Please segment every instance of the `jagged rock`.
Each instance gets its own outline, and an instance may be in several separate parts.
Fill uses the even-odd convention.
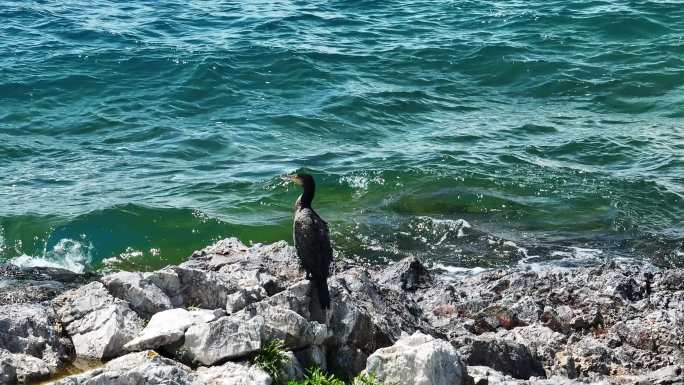
[[[267,245],[258,244],[248,247],[235,238],[226,238],[206,248],[196,252],[185,262],[180,266],[209,271],[219,271],[237,280],[236,284],[242,287],[259,285],[265,288],[269,295],[275,294],[300,279],[302,275],[294,248],[283,241]]]
[[[149,318],[154,314],[160,311],[181,307],[194,307],[206,309],[225,309],[227,303],[240,288],[236,279],[228,274],[212,271],[207,271],[178,266],[172,266],[154,272],[140,273],[120,272],[103,277],[102,281],[111,293],[116,297],[128,302],[132,308],[144,318]]]
[[[144,279],[150,283],[160,288],[169,299],[173,308],[192,306],[187,304],[183,295],[184,291],[182,287],[181,280],[177,271],[172,267],[169,267],[149,273],[145,273]]]
[[[570,346],[565,350],[565,354],[573,359],[576,372],[586,376],[595,373],[606,375],[610,374],[611,370],[611,365],[615,362],[614,357],[611,353],[613,351],[603,341],[591,336],[586,336]]]
[[[554,356],[552,371],[553,369],[553,374],[559,375],[565,378],[573,379],[577,377],[578,373],[574,358],[572,356],[566,355],[562,353],[557,353],[555,357]]]
[[[7,385],[11,385],[16,384],[17,380],[16,366],[14,364],[9,354],[0,353],[0,384]]]
[[[409,257],[392,264],[382,271],[379,277],[379,284],[391,286],[404,290],[413,291],[419,288],[424,288],[429,286],[432,282],[432,278],[429,271],[417,257]]]
[[[206,272],[204,271],[179,267],[173,267],[169,269],[175,272],[178,276],[180,283],[180,293],[183,298],[183,302],[186,307],[197,307],[207,309],[225,309],[228,297],[239,289],[238,284],[229,275],[211,271]]]
[[[196,373],[199,382],[209,385],[271,385],[273,381],[271,377],[264,371],[258,367],[228,362],[220,366],[204,367],[198,368]]]
[[[518,318],[516,314],[505,308],[498,305],[494,305],[482,310],[471,317],[475,322],[469,327],[472,332],[476,334],[481,334],[487,332],[493,332],[500,328],[509,330],[519,326],[524,326],[525,324]]]
[[[294,381],[302,380],[305,376],[305,367],[310,367],[302,364],[297,357],[294,352],[288,351],[284,353],[287,357],[282,369],[283,376],[285,380],[296,380]],[[321,369],[325,370],[322,366]]]
[[[531,354],[527,346],[508,340],[497,339],[495,335],[489,335],[466,337],[460,340],[455,340],[451,342],[458,347],[459,354],[466,364],[474,366],[488,366],[519,379],[527,379],[533,376],[546,376],[542,363]]]
[[[63,269],[48,267],[29,267],[17,266],[10,263],[8,264],[0,265],[0,305],[27,303],[38,303],[48,301],[67,290],[76,288],[96,278],[95,274],[81,274]]]
[[[160,311],[171,309],[174,305],[168,295],[156,285],[149,280],[150,273],[119,272],[102,277],[101,281],[112,295],[129,303],[130,307],[138,313],[141,317],[149,319],[152,315]]]
[[[354,290],[347,286],[347,280],[341,277],[337,277],[329,281],[331,292],[330,326],[336,339],[336,344],[331,356],[331,363],[333,372],[344,377],[351,378],[365,367],[367,357],[377,349],[391,345],[393,340],[380,321],[370,310],[354,299]]]
[[[151,349],[175,343],[183,338],[186,330],[191,326],[198,323],[205,323],[213,321],[223,315],[221,311],[203,310],[193,310],[189,311],[184,309],[179,308],[164,311],[154,314],[139,336],[127,343],[124,348],[130,351],[136,350]]]
[[[361,268],[342,264],[336,267],[337,274],[328,279],[333,307],[324,315],[311,299],[309,282],[302,279],[293,248],[283,242],[247,247],[235,239],[227,239],[194,254],[185,264],[147,273],[118,273],[101,278],[107,289],[99,281],[80,287],[96,277],[45,269],[25,270],[0,266],[0,304],[12,302],[28,306],[13,313],[0,305],[0,349],[11,347],[12,353],[0,354],[0,382],[17,377],[17,366],[7,357],[28,354],[46,362],[51,370],[67,361],[71,344],[63,330],[73,337],[78,355],[112,357],[121,354],[121,344],[135,350],[156,346],[188,362],[211,365],[251,355],[269,339],[282,338],[302,368],[315,363],[348,380],[365,367],[369,356],[379,348],[391,346],[405,333],[421,332],[451,341],[470,360],[474,348],[490,368],[512,384],[574,384],[578,381],[677,384],[675,369],[659,372],[660,367],[684,363],[684,289],[682,269],[660,270],[641,262],[615,263],[591,267],[557,267],[460,270],[456,272],[429,269],[412,258],[384,267]],[[71,384],[133,381],[138,385],[153,380],[135,369],[120,371],[104,367]],[[213,318],[191,323],[183,307],[199,307]],[[517,377],[542,374],[542,365],[551,379],[518,380],[496,370],[511,373],[517,370]],[[186,368],[185,380],[195,384],[199,376]],[[23,317],[34,306],[49,314]],[[156,315],[182,314],[167,321],[153,321]],[[142,334],[139,317],[153,317]],[[215,383],[234,383],[235,377],[211,379]],[[58,314],[46,323],[54,304]],[[5,333],[6,324],[19,332]],[[45,330],[56,331],[46,338]],[[224,309],[233,314],[224,317]]]
[[[101,282],[93,282],[79,288],[65,293],[55,299],[55,303],[58,307],[57,314],[64,325],[73,342],[77,356],[90,359],[98,359],[115,357],[121,355],[124,351],[123,346],[137,335],[143,328],[142,321],[135,312],[131,310],[127,303],[111,296]]]
[[[328,314],[328,324],[335,339],[328,352],[329,369],[334,373],[344,378],[350,378],[364,368],[367,357],[377,349],[391,345],[400,338],[402,332],[411,333],[418,331],[439,334],[422,320],[422,312],[414,300],[404,291],[379,286],[366,270],[358,268],[352,268],[328,280],[331,296],[331,308]]]
[[[0,305],[0,351],[5,350],[10,353],[24,354],[39,358],[43,361],[53,370],[57,369],[69,360],[71,346],[70,342],[61,337],[62,329],[53,310],[49,306],[38,304],[23,304]]]
[[[45,281],[25,280],[19,280],[11,278],[2,278],[0,281],[0,305],[27,303],[36,303],[50,300],[66,290],[65,285],[61,282],[49,280]]]
[[[0,384],[11,384],[15,383],[22,384],[31,383],[48,378],[51,374],[50,368],[46,362],[38,358],[24,354],[0,353]]]
[[[324,343],[329,336],[326,326],[315,322],[308,321],[293,311],[263,303],[256,303],[235,314],[220,318],[213,322],[198,324],[189,327],[185,334],[185,340],[180,350],[186,353],[188,359],[209,365],[225,360],[239,358],[258,351],[265,342],[276,339],[283,340],[286,348],[293,349],[298,349],[314,344],[319,345]]]
[[[382,348],[369,356],[367,361],[366,372],[376,376],[379,382],[391,383],[399,385],[457,385],[466,384],[467,375],[466,370],[454,348],[448,342],[436,339],[418,332],[411,336],[403,337],[390,347]]]
[[[509,385],[518,384],[518,381],[509,376],[507,376],[500,372],[486,366],[474,366],[468,365],[467,370],[468,376],[471,377],[471,385]]]
[[[261,336],[263,342],[278,339],[284,341],[285,348],[294,349],[298,349],[313,345],[321,345],[327,341],[331,336],[326,325],[313,321],[309,321],[295,312],[287,309],[276,306],[271,306],[266,303],[262,302],[251,305],[244,309],[244,313],[240,315],[245,320],[258,319],[262,319]]]
[[[495,337],[508,340],[527,346],[532,356],[540,358],[549,363],[553,361],[557,352],[561,351],[567,341],[567,337],[564,335],[539,324],[529,326],[519,327],[509,330],[499,332]]]
[[[598,379],[590,381],[579,381],[557,376],[552,377],[548,379],[534,378],[527,380],[519,380],[486,366],[467,366],[468,375],[471,377],[471,385],[585,385],[589,384],[594,385],[610,385],[607,381]]]
[[[191,325],[185,333],[185,339],[180,351],[184,356],[183,358],[206,365],[210,365],[223,360],[240,358],[257,351],[261,348],[261,335],[262,319],[255,319],[244,321],[233,316],[225,316],[213,322]]]
[[[21,384],[30,383],[47,378],[51,373],[50,368],[46,362],[38,358],[28,355],[11,353],[0,348],[0,384]]]
[[[522,324],[529,325],[539,322],[539,319],[544,309],[539,304],[537,299],[532,297],[523,297],[506,307]]]
[[[664,271],[659,275],[658,279],[654,279],[653,282],[654,289],[657,289],[665,291],[684,291],[684,269],[673,269]]]
[[[318,367],[326,371],[328,370],[326,353],[322,347],[317,345],[310,345],[312,346],[295,351],[294,354],[301,365],[302,368]]]
[[[256,285],[241,288],[236,292],[228,296],[226,304],[226,311],[230,314],[235,313],[252,303],[258,302],[267,297],[268,295],[266,291],[262,286]]]
[[[618,336],[621,341],[639,349],[652,351],[666,347],[677,347],[681,350],[684,345],[684,308],[681,309],[671,308],[666,310],[656,310],[639,316],[633,319],[616,323],[612,328],[611,332]]]
[[[315,306],[320,309],[318,302],[311,301],[311,283],[307,279],[296,283],[290,286],[286,289],[270,297],[263,302],[273,306],[277,306],[291,310],[308,320],[311,320],[311,307]]]
[[[175,361],[162,357],[154,351],[149,350],[136,353],[131,353],[108,362],[101,368],[95,369],[82,374],[67,377],[53,383],[53,385],[156,385],[163,384],[186,385],[200,385],[206,382],[198,381],[191,369]]]
[[[635,385],[684,385],[684,370],[681,365],[671,365],[652,372],[627,378]]]

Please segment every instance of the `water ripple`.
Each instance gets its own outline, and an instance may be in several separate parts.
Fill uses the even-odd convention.
[[[289,237],[289,213],[296,191],[279,184],[278,174],[307,166],[321,181],[319,208],[330,220],[342,254],[373,258],[415,255],[469,265],[504,263],[517,255],[480,245],[488,233],[505,235],[517,241],[587,243],[611,250],[601,255],[632,254],[664,264],[679,264],[684,211],[684,33],[684,9],[678,1],[414,1],[252,1],[239,3],[164,1],[153,2],[81,1],[66,2],[5,1],[0,9],[0,241],[0,259],[28,256],[63,258],[57,251],[66,241],[75,250],[87,250],[90,263],[124,255],[142,255],[136,263],[149,266],[177,259],[216,237],[235,234],[247,241],[266,241]],[[459,238],[452,228],[466,219],[473,237]]]

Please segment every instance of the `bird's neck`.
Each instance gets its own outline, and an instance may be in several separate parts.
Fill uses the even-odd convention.
[[[297,207],[304,208],[311,208],[311,204],[313,200],[315,193],[315,187],[313,186],[309,186],[305,185],[303,193],[298,198],[296,203]]]

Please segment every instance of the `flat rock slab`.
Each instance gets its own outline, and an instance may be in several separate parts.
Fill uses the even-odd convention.
[[[228,362],[223,365],[210,367],[201,367],[197,369],[196,374],[199,381],[208,385],[271,385],[273,381],[271,377],[266,372],[259,368],[242,364]]]
[[[127,343],[124,348],[130,351],[149,349],[153,349],[175,343],[183,338],[187,329],[191,326],[200,323],[207,323],[216,320],[219,316],[224,315],[222,311],[203,310],[203,309],[189,311],[181,308],[164,311],[154,314],[139,336]]]

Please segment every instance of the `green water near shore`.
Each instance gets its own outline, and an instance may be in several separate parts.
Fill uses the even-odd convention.
[[[163,1],[157,2],[5,2],[0,15],[0,260],[81,268],[151,269],[183,260],[191,252],[221,238],[233,235],[248,243],[290,239],[291,207],[298,191],[281,183],[278,175],[305,167],[319,180],[318,211],[330,222],[339,256],[377,262],[412,255],[459,266],[485,266],[515,263],[534,255],[548,259],[561,252],[589,249],[598,259],[614,257],[646,258],[662,266],[684,265],[684,10],[677,2],[537,1],[244,2],[239,4]],[[490,244],[499,237],[516,243],[518,252],[505,253]]]

